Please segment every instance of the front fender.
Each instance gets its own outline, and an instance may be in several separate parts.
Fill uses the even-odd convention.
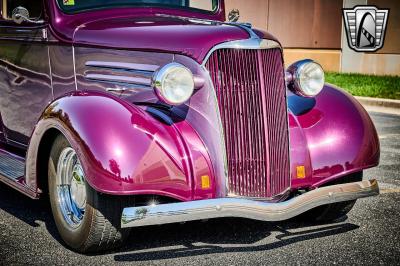
[[[192,200],[196,185],[196,181],[204,175],[209,175],[212,179],[212,172],[205,149],[201,149],[202,143],[191,127],[183,121],[177,124],[168,124],[158,120],[143,109],[139,107],[107,94],[99,92],[76,92],[57,100],[50,105],[43,114],[33,134],[28,152],[27,184],[34,187],[37,182],[35,167],[40,143],[47,130],[55,128],[63,133],[76,151],[83,165],[88,183],[96,190],[103,193],[119,195],[149,194],[166,196],[185,201]],[[202,191],[203,198],[212,197],[215,188]]]
[[[352,173],[361,171],[379,164],[380,151],[379,142],[376,130],[368,114],[353,96],[331,85],[326,85],[322,91],[315,99],[300,97],[289,92],[288,97],[291,150],[292,188],[307,187],[318,187],[326,183]],[[305,176],[297,175],[300,166],[305,166]]]

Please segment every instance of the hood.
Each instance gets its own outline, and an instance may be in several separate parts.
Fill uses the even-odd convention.
[[[142,50],[146,50],[182,54],[190,57],[201,63],[209,51],[216,45],[224,42],[245,39],[249,38],[249,34],[244,30],[239,27],[235,26],[220,24],[210,24],[199,21],[183,19],[171,17],[146,17],[144,18],[124,18],[106,19],[92,22],[79,26],[75,32],[73,39],[74,44],[96,46],[119,49]]]

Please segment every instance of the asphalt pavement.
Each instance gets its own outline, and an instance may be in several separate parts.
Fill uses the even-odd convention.
[[[110,265],[124,263],[132,265],[277,265],[287,264],[296,265],[320,264],[325,265],[345,264],[390,265],[400,265],[400,116],[372,113],[372,117],[377,127],[380,138],[382,154],[380,167],[365,171],[364,178],[376,178],[380,181],[381,196],[359,200],[346,219],[339,223],[314,225],[297,220],[275,223],[260,222],[243,219],[221,219],[142,228],[133,230],[125,246],[113,252],[106,254],[88,256],[75,253],[67,249],[61,242],[53,221],[49,204],[45,201],[37,201],[31,200],[0,183],[0,265],[25,264],[68,265]]]

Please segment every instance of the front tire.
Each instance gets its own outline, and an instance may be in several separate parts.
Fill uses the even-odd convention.
[[[354,206],[357,200],[348,201],[335,203],[334,203],[317,207],[305,213],[303,217],[310,221],[317,222],[332,222],[337,221],[344,217],[349,213]],[[357,173],[351,174],[340,179],[336,181],[330,183],[326,185],[334,185],[348,183],[357,182],[362,181],[363,175],[362,171]]]
[[[63,135],[59,135],[55,140],[52,147],[48,164],[48,178],[51,207],[56,225],[62,238],[68,246],[74,250],[82,253],[97,252],[113,249],[121,245],[129,233],[129,229],[122,229],[120,227],[122,210],[125,205],[124,198],[100,194],[88,185],[84,173],[83,168],[74,149]]]

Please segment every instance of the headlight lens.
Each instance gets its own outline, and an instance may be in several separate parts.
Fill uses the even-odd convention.
[[[313,97],[319,94],[323,88],[325,83],[325,77],[324,72],[321,66],[317,63],[311,60],[304,60],[295,63],[288,68],[288,71],[293,79],[289,83],[289,88],[291,88],[295,93],[305,97]]]
[[[183,65],[176,63],[171,63],[166,65],[156,72],[153,78],[153,85],[159,98],[168,104],[175,105],[180,105],[189,100],[193,93],[195,85],[193,75],[191,71]]]

